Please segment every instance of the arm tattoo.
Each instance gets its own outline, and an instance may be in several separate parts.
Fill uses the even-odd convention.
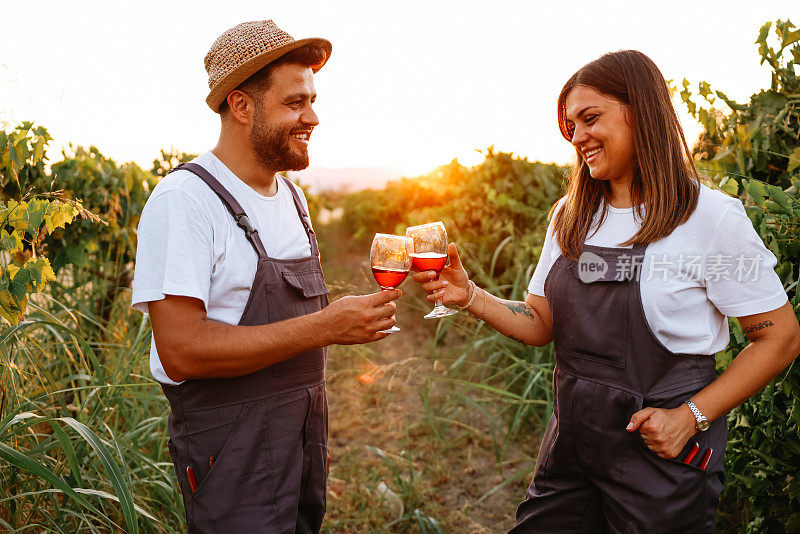
[[[775,325],[772,321],[767,320],[748,327],[744,329],[744,334],[748,334],[754,331],[766,328]]]
[[[514,315],[521,314],[527,317],[532,320],[535,320],[531,313],[531,308],[526,304],[522,302],[510,301],[503,301],[503,303],[508,309],[512,311]]]
[[[523,340],[514,336],[509,334],[507,337],[514,341],[526,345],[528,344]]]

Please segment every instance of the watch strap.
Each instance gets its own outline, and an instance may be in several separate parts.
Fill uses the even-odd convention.
[[[698,429],[700,429],[699,426],[700,423],[709,421],[706,418],[699,409],[690,399],[687,399],[683,402],[689,407],[693,414],[696,420],[698,425]]]

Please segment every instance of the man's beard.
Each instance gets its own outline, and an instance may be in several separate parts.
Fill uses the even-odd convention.
[[[275,171],[302,170],[309,166],[309,156],[305,146],[301,151],[293,150],[289,143],[290,134],[294,127],[281,128],[271,123],[263,113],[260,106],[256,106],[253,125],[249,137],[257,162],[264,167]]]

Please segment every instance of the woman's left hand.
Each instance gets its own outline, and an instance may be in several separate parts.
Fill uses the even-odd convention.
[[[667,409],[647,407],[633,414],[626,430],[630,432],[639,431],[643,440],[650,450],[662,458],[674,458],[679,454],[690,437],[696,433],[696,419],[686,404],[674,409]]]

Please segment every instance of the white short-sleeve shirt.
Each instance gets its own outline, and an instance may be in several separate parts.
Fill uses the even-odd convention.
[[[640,290],[646,320],[658,339],[673,353],[714,354],[724,349],[729,344],[729,332],[726,316],[737,317],[766,312],[779,308],[787,302],[787,296],[774,269],[777,262],[773,253],[766,248],[750,222],[740,201],[702,184],[696,209],[687,221],[678,227],[668,236],[647,246],[640,276]],[[607,218],[598,229],[600,209],[597,213],[585,243],[605,247],[617,247],[636,233],[641,225],[634,208],[620,209],[608,206]],[[527,292],[544,297],[544,283],[551,266],[562,253],[554,235],[551,219],[540,258],[529,285]],[[557,210],[564,203],[561,198]]]
[[[149,302],[165,298],[167,294],[193,297],[203,301],[209,319],[229,324],[238,324],[247,302],[256,271],[257,254],[219,198],[206,183],[189,171],[178,170],[165,177],[157,184],[144,207],[138,227],[138,241],[132,295],[132,307],[147,314]],[[269,256],[276,259],[293,259],[311,256],[310,242],[297,212],[292,194],[282,179],[277,180],[277,193],[273,196],[261,195],[236,176],[210,151],[192,161],[207,169],[233,196],[242,206],[259,235]],[[176,384],[165,373],[153,338],[151,342],[150,365],[153,377],[161,383]],[[305,198],[300,190],[306,212]]]

